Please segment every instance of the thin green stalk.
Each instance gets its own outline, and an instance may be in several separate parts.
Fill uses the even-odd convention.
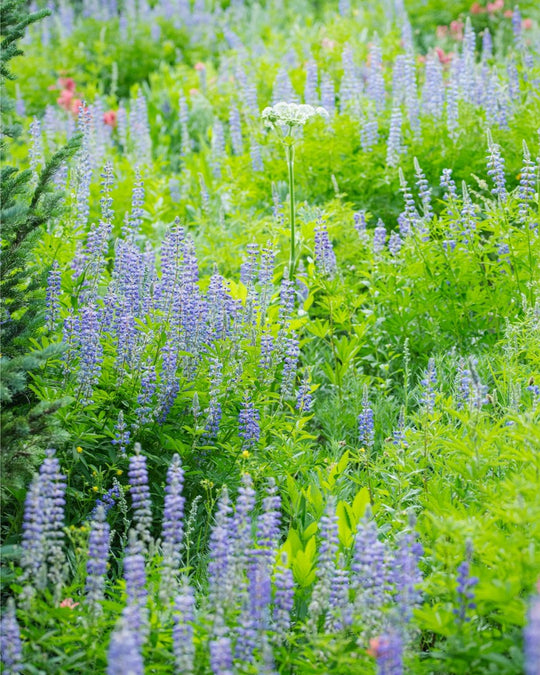
[[[295,241],[296,236],[295,229],[295,210],[294,187],[294,144],[285,144],[288,168],[289,190],[290,212],[290,260],[289,279],[293,282],[295,275],[295,264],[296,260]]]

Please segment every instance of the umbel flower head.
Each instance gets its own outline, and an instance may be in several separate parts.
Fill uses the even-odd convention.
[[[291,129],[295,127],[303,127],[308,120],[316,116],[328,117],[328,112],[322,107],[316,107],[305,104],[279,102],[271,107],[267,107],[262,111],[261,115],[264,125],[271,128],[277,125],[283,125],[287,126]]]

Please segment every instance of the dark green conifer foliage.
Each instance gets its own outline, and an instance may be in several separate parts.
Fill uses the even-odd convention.
[[[1,448],[0,462],[1,478],[0,504],[6,527],[13,510],[23,497],[25,483],[46,446],[55,442],[51,414],[63,401],[36,404],[36,400],[28,386],[30,374],[60,352],[61,346],[56,344],[40,346],[36,340],[44,324],[45,279],[34,262],[34,247],[41,234],[44,223],[57,216],[61,207],[62,192],[52,189],[51,182],[62,163],[68,160],[80,146],[80,137],[76,136],[50,158],[35,184],[32,180],[32,171],[9,166],[10,148],[20,134],[21,128],[14,116],[14,104],[6,90],[6,80],[15,79],[8,66],[11,59],[22,54],[18,44],[28,26],[48,15],[48,10],[30,13],[26,0],[2,0],[0,10],[0,96],[1,118],[0,159],[0,209],[1,231],[0,266],[0,362]]]

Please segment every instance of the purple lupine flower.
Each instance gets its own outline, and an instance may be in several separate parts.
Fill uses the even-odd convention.
[[[74,170],[76,178],[76,215],[75,224],[77,230],[84,230],[87,223],[90,210],[89,204],[90,192],[90,186],[93,170],[90,155],[90,144],[91,122],[90,112],[83,102],[79,109],[78,116],[78,128],[82,135],[82,142],[80,151],[77,154],[77,159]]]
[[[219,396],[222,379],[222,365],[218,358],[211,358],[209,365],[210,395],[208,407],[206,413],[207,418],[206,425],[206,434],[211,438],[216,438],[219,432],[222,412],[219,400]]]
[[[393,439],[392,441],[394,445],[398,445],[399,447],[404,448],[408,447],[408,445],[405,434],[405,410],[403,406],[402,406],[399,414],[397,427],[395,429],[393,433]]]
[[[267,561],[269,567],[271,566],[275,558],[277,546],[279,538],[279,526],[281,518],[280,509],[281,502],[274,479],[269,479],[265,497],[262,504],[263,508],[263,514],[258,518],[256,535],[258,548],[262,550],[262,555]]]
[[[246,567],[250,556],[250,549],[252,545],[252,524],[253,520],[252,515],[255,505],[255,491],[253,487],[253,483],[250,475],[245,473],[242,477],[237,499],[235,513],[231,522],[230,543],[233,555],[231,576],[235,584],[241,585]]]
[[[272,631],[275,637],[278,642],[284,642],[287,636],[291,626],[291,615],[294,605],[294,582],[292,570],[286,565],[286,554],[284,554],[281,563],[277,565],[274,581],[274,592],[272,622]]]
[[[291,320],[295,306],[295,294],[294,283],[286,276],[284,276],[280,286],[280,298],[279,319],[279,323],[284,326]]]
[[[507,200],[506,181],[504,171],[504,159],[501,154],[501,150],[499,145],[494,143],[490,133],[488,131],[488,136],[489,154],[487,159],[488,161],[488,169],[487,173],[492,179],[495,186],[492,190],[492,193],[497,196],[500,201],[503,203]]]
[[[229,121],[230,135],[233,152],[236,156],[242,155],[244,151],[242,133],[240,112],[234,104],[230,109],[229,116]]]
[[[536,189],[537,173],[537,166],[531,159],[529,150],[525,141],[523,141],[523,162],[520,174],[520,179],[518,191],[519,207],[520,217],[525,218],[529,208],[529,203],[533,201]]]
[[[338,522],[335,501],[330,498],[319,523],[319,548],[317,572],[317,577],[308,609],[309,617],[307,625],[309,630],[316,632],[318,628],[319,619],[328,609],[328,605],[333,580],[337,571],[336,558],[339,544],[338,531]]]
[[[281,387],[281,394],[283,398],[287,398],[291,397],[293,393],[296,376],[298,359],[300,355],[299,341],[295,333],[292,331],[290,337],[285,338],[285,342],[283,358],[283,363]]]
[[[370,45],[369,54],[369,63],[366,86],[366,96],[373,101],[378,112],[384,109],[385,103],[385,86],[382,67],[382,51],[379,43],[376,41]]]
[[[487,386],[483,385],[476,370],[477,359],[472,357],[467,361],[461,358],[458,367],[458,377],[457,406],[459,410],[466,405],[471,409],[480,409],[487,401]]]
[[[162,550],[163,554],[161,587],[162,591],[162,599],[168,600],[171,596],[175,583],[174,576],[180,565],[183,536],[184,497],[182,495],[184,476],[179,455],[175,453],[167,473],[167,481],[165,491],[162,531]]]
[[[142,91],[139,89],[136,99],[131,102],[131,109],[129,117],[130,137],[133,147],[133,152],[139,163],[144,164],[149,164],[151,160],[152,149],[152,145],[149,128],[147,103]]]
[[[476,39],[475,33],[471,23],[470,17],[467,17],[465,25],[464,35],[462,45],[462,53],[463,69],[461,79],[461,83],[465,98],[469,102],[474,102],[475,82],[475,61]]]
[[[305,68],[305,79],[304,100],[307,105],[318,106],[319,104],[319,98],[317,90],[318,86],[318,67],[316,61],[311,58],[307,61]]]
[[[423,405],[428,415],[433,415],[434,411],[437,381],[437,373],[434,359],[430,358],[428,362],[428,366],[423,378],[421,381],[422,388],[422,394],[420,400],[421,405]]]
[[[122,229],[122,234],[125,239],[134,241],[138,237],[142,223],[144,212],[145,191],[139,168],[136,168],[135,175],[135,179],[132,191],[131,211],[127,216]]]
[[[375,229],[373,235],[373,252],[376,254],[380,253],[384,250],[387,236],[387,231],[382,220],[379,218]]]
[[[540,671],[540,582],[538,585],[538,593],[531,599],[529,609],[527,615],[527,622],[524,631],[524,646],[525,668],[525,675],[537,675]]]
[[[398,106],[394,106],[392,110],[389,134],[387,146],[386,162],[389,167],[393,167],[397,165],[399,160],[399,156],[402,152],[402,133],[401,129],[402,125],[402,115],[401,110]]]
[[[3,666],[2,672],[6,675],[15,675],[23,670],[23,661],[22,644],[19,625],[16,616],[16,610],[13,598],[8,598],[7,606],[3,611],[0,620],[0,659]]]
[[[375,110],[374,109],[374,104],[368,105],[366,113],[363,115],[361,123],[360,135],[361,145],[364,152],[370,152],[375,144],[377,143],[379,136],[379,132],[378,123]]]
[[[429,55],[426,60],[425,69],[425,78],[421,101],[422,109],[425,113],[430,115],[438,119],[442,116],[444,105],[444,83],[442,70],[442,66],[439,59],[436,55]]]
[[[309,373],[306,372],[298,391],[296,404],[295,408],[301,412],[306,414],[310,414],[313,405],[312,388],[311,379]]]
[[[418,588],[423,579],[419,566],[419,560],[423,553],[423,548],[416,538],[414,531],[401,534],[392,564],[392,579],[396,592],[396,602],[402,622],[407,625],[412,618],[413,610],[421,601],[422,595]],[[411,527],[413,522],[411,518]]]
[[[250,154],[253,172],[261,172],[264,170],[264,166],[261,153],[261,147],[256,138],[252,135],[250,138]]]
[[[248,113],[254,117],[258,116],[259,108],[257,97],[257,88],[256,83],[253,77],[248,77],[242,67],[238,65],[235,75],[242,89],[242,100]]]
[[[130,491],[135,523],[135,528],[134,532],[145,546],[151,542],[152,511],[150,493],[146,463],[146,457],[141,454],[141,444],[135,443],[135,454],[131,456],[129,462],[128,477],[130,485]]]
[[[366,231],[366,212],[364,211],[354,212],[353,216],[354,228],[362,238]]]
[[[103,354],[103,349],[100,338],[100,318],[98,309],[94,304],[83,306],[80,316],[79,351],[79,361],[77,378],[79,386],[79,395],[82,405],[89,405],[93,402],[92,398],[95,387],[99,380],[101,374]]]
[[[226,487],[224,487],[218,502],[214,525],[210,534],[209,548],[208,578],[210,603],[214,610],[219,612],[224,609],[228,600],[233,592],[230,571],[231,565],[230,542],[230,516],[232,509]]]
[[[394,230],[390,235],[388,243],[388,249],[392,256],[397,257],[401,250],[403,242],[399,234]]]
[[[377,526],[371,516],[371,512],[369,508],[358,524],[351,565],[351,586],[356,591],[355,606],[355,612],[365,615],[369,624],[374,624],[384,603],[388,585],[387,552],[384,543],[379,540]]]
[[[462,208],[460,214],[459,224],[461,228],[460,236],[462,243],[467,244],[473,239],[476,230],[477,222],[477,210],[476,205],[472,202],[465,184],[463,186],[463,191]]]
[[[127,625],[132,632],[137,645],[141,649],[149,630],[148,601],[148,593],[146,587],[146,578],[145,563],[142,546],[135,532],[130,531],[130,539],[123,562],[127,604],[123,614],[126,620]]]
[[[356,67],[353,58],[353,52],[350,46],[347,44],[343,50],[342,57],[343,74],[341,82],[339,94],[340,102],[340,109],[343,111],[349,103],[355,100],[359,92],[359,84],[356,73]]]
[[[129,443],[130,437],[130,432],[127,425],[124,420],[124,416],[123,411],[119,411],[117,421],[114,428],[115,432],[115,437],[110,441],[114,445],[118,445],[121,454],[125,455],[127,447]]]
[[[418,222],[420,219],[411,191],[405,178],[403,172],[400,167],[399,171],[400,189],[403,195],[405,206],[404,210],[401,215],[403,216],[400,222],[400,229],[401,235],[404,239],[411,234],[417,227]]]
[[[448,202],[451,201],[456,201],[458,198],[456,186],[455,182],[452,176],[452,169],[444,168],[442,172],[440,180],[440,184],[444,189],[444,200]]]
[[[249,609],[250,615],[253,621],[253,626],[257,632],[268,628],[269,622],[269,609],[271,601],[271,566],[276,550],[271,548],[271,552],[256,550],[252,550],[252,558],[249,563],[247,571],[249,603]]]
[[[96,500],[95,505],[89,517],[90,521],[96,518],[99,509],[103,507],[105,518],[108,513],[115,505],[117,500],[120,496],[120,487],[118,483],[115,483],[104,495]]]
[[[97,613],[101,611],[101,607],[100,603],[104,596],[104,591],[105,579],[107,571],[107,561],[109,553],[110,537],[110,527],[106,520],[106,511],[103,505],[95,507],[95,514],[91,521],[91,526],[88,545],[88,557],[86,569],[87,573],[86,584],[86,594],[88,604],[92,613]]]
[[[339,632],[351,624],[352,620],[352,608],[350,600],[349,572],[342,555],[340,558],[334,574],[331,580],[330,593],[328,599],[328,609],[325,620],[325,631],[332,633]]]
[[[21,565],[25,571],[25,578],[33,576],[37,587],[44,587],[48,578],[54,585],[62,582],[65,557],[63,550],[64,532],[63,533],[66,478],[61,472],[59,460],[54,456],[55,450],[49,449],[37,476],[33,480],[28,493],[25,508],[25,519],[23,525],[22,556]]]
[[[258,443],[260,436],[260,413],[255,407],[248,392],[246,392],[239,415],[239,437],[243,439],[242,449],[248,450]]]
[[[225,136],[223,124],[218,120],[216,120],[213,125],[212,129],[211,146],[211,163],[213,174],[215,177],[219,178],[221,174],[221,162],[226,153],[225,144]]]
[[[53,331],[58,320],[60,306],[59,299],[61,291],[61,273],[59,267],[58,262],[54,261],[48,276],[46,299],[46,305],[47,309],[46,318],[47,324],[49,331]]]
[[[43,536],[43,529],[44,525],[43,521],[44,515],[42,504],[41,486],[38,473],[33,478],[26,494],[23,524],[21,566],[23,570],[23,578],[36,578],[43,564],[45,557],[45,544]]]
[[[157,379],[155,367],[149,359],[143,366],[141,378],[141,389],[137,399],[139,405],[135,412],[137,420],[136,425],[137,428],[150,423],[154,420],[156,409],[155,398],[157,386]]]
[[[474,601],[475,594],[473,589],[478,584],[479,579],[470,575],[470,563],[472,555],[472,543],[468,540],[466,546],[466,559],[460,563],[457,569],[458,573],[457,578],[457,591],[458,607],[453,609],[455,616],[462,622],[467,622],[471,620],[468,614],[468,610],[476,609],[476,604]]]
[[[414,161],[415,173],[417,180],[416,184],[418,188],[423,210],[424,217],[429,220],[433,217],[433,210],[431,206],[431,188],[415,156]]]
[[[359,441],[362,447],[368,451],[373,447],[375,438],[374,421],[374,417],[373,410],[370,405],[367,386],[365,386],[363,392],[362,409],[358,417],[358,425]]]
[[[259,251],[258,244],[247,244],[247,256],[241,266],[241,270],[240,281],[246,286],[254,284],[257,276],[258,261],[257,263]]]
[[[233,675],[233,659],[231,642],[230,638],[224,636],[210,641],[209,645],[210,649],[210,664],[213,675]]]
[[[315,230],[315,260],[317,269],[321,274],[332,277],[336,274],[336,259],[326,226],[323,220],[319,220]]]
[[[174,624],[172,632],[173,644],[173,650],[177,672],[186,675],[193,675],[195,664],[194,625],[195,619],[195,599],[192,587],[185,578],[175,599],[174,604],[173,620]]]
[[[491,34],[487,26],[482,33],[482,63],[485,63],[491,59],[493,55],[493,43]]]
[[[298,98],[292,84],[288,74],[285,68],[281,66],[276,76],[273,87],[272,100],[272,104],[275,105],[276,103],[284,101],[290,103],[294,103],[298,102]]]
[[[30,146],[30,166],[33,174],[36,180],[43,167],[44,162],[43,141],[42,143],[41,123],[35,116],[30,126],[31,145]]]
[[[516,47],[520,48],[522,44],[522,38],[521,34],[522,30],[522,17],[518,5],[515,5],[512,14],[512,28],[514,36],[514,40]]]
[[[144,664],[141,649],[141,645],[134,630],[130,627],[128,618],[124,615],[121,616],[111,636],[107,656],[107,675],[144,675]]]
[[[370,650],[374,653],[377,663],[377,675],[403,675],[403,638],[396,630],[391,630],[386,632],[378,638],[372,639]]]
[[[267,372],[272,367],[275,341],[273,336],[267,329],[261,334],[259,367]]]
[[[400,54],[396,56],[392,69],[392,97],[394,105],[401,104],[406,96],[407,94],[404,84],[404,75],[406,55]]]
[[[335,112],[335,90],[334,83],[331,77],[328,73],[323,73],[320,87],[321,99],[321,105],[328,113],[329,117],[332,117]]]

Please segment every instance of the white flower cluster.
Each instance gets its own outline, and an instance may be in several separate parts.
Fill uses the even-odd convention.
[[[313,117],[317,116],[328,117],[328,112],[322,107],[315,107],[305,104],[298,104],[292,103],[280,102],[271,107],[267,107],[262,111],[261,116],[264,124],[268,127],[274,126],[275,124],[286,125],[290,127],[297,127],[304,126],[307,121]]]

